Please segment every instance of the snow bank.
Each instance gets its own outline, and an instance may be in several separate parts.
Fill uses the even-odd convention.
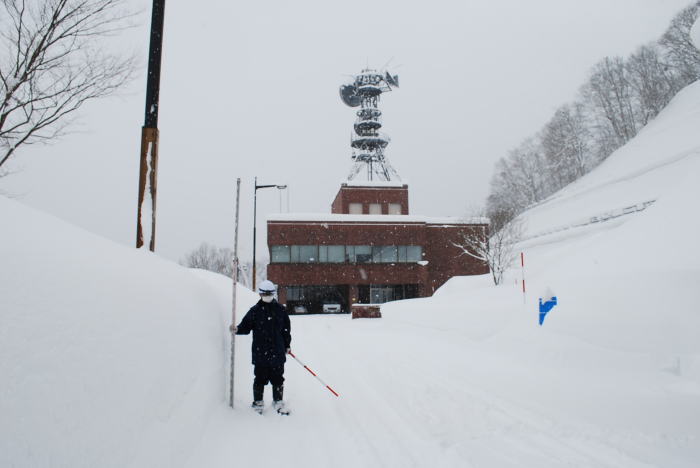
[[[0,356],[0,466],[125,467],[129,466],[176,467],[193,449],[213,408],[225,399],[224,326],[219,295],[212,293],[211,281],[203,281],[187,269],[143,251],[122,247],[7,199],[0,196],[0,219],[4,220],[0,235]],[[217,284],[216,290],[226,289],[226,284]]]

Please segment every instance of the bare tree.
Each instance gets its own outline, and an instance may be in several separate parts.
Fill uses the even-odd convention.
[[[555,181],[558,189],[585,175],[594,164],[592,157],[593,153],[590,148],[591,136],[583,110],[583,106],[579,103],[561,106],[555,113],[551,120],[546,124],[541,134],[541,142],[551,179]]]
[[[223,247],[217,247],[207,243],[203,242],[200,246],[188,253],[178,262],[182,265],[191,268],[197,268],[206,270],[221,274],[230,277],[232,276],[233,260],[233,253],[232,249]],[[238,274],[239,282],[248,288],[252,283],[252,262],[239,262],[238,267]],[[267,279],[266,273],[267,263],[265,260],[257,261],[257,283]]]
[[[662,37],[659,42],[664,51],[665,58],[670,67],[679,74],[683,82],[682,86],[685,86],[697,80],[700,75],[700,52],[693,44],[689,34],[692,27],[698,16],[699,9],[698,2],[697,1],[680,11],[673,19],[671,24]]]
[[[128,21],[132,16],[125,7],[126,0],[0,0],[0,99],[0,169],[21,145],[50,141],[63,134],[72,120],[72,114],[87,101],[111,94],[131,78],[134,68],[134,58],[108,52],[101,40],[129,26]]]
[[[634,105],[632,83],[624,59],[620,57],[606,57],[593,67],[593,72],[588,83],[583,87],[582,92],[584,98],[598,114],[604,118],[599,120],[609,125],[616,140],[616,148],[622,146],[634,137],[642,126],[639,117],[635,112]]]
[[[496,164],[496,169],[491,180],[491,195],[488,202],[489,208],[489,213],[507,213],[516,214],[521,212],[528,206],[544,198],[556,190],[549,178],[546,161],[544,157],[541,144],[538,138],[528,138],[517,147],[509,151],[507,157],[501,158]]]
[[[207,243],[202,243],[199,247],[187,254],[179,263],[190,268],[196,268],[203,269],[222,274],[228,276],[232,276],[233,254],[232,250],[228,248],[221,248],[213,246]]]
[[[504,272],[512,265],[516,257],[515,245],[522,237],[523,228],[522,223],[518,218],[507,223],[500,229],[487,236],[486,230],[472,230],[462,232],[462,243],[453,243],[463,251],[462,255],[467,255],[484,262],[489,266],[495,286],[502,282]]]
[[[677,92],[700,77],[700,53],[692,43],[689,33],[700,11],[700,1],[680,11],[660,41],[641,47],[628,58],[606,57],[595,65],[588,80],[581,88],[577,99],[571,104],[561,106],[541,131],[524,141],[496,163],[487,202],[487,214],[492,222],[491,228],[496,232],[534,203],[541,201],[556,191],[584,175],[629,141],[667,105]]]
[[[687,83],[683,83],[676,73],[668,67],[662,58],[659,47],[654,44],[641,47],[629,57],[626,64],[634,94],[635,112],[642,125],[645,125],[656,116]]]

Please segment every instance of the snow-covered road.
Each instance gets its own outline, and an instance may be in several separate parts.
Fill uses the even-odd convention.
[[[653,419],[660,412],[670,411],[674,422],[684,410],[670,401],[667,408],[651,388],[642,389],[647,374],[631,375],[650,364],[651,357],[635,353],[615,352],[573,340],[554,337],[528,325],[519,295],[514,288],[508,302],[493,312],[492,334],[465,332],[476,316],[464,318],[452,328],[448,325],[457,318],[453,311],[423,310],[420,301],[394,303],[382,320],[352,320],[347,316],[293,316],[293,350],[342,395],[337,399],[295,362],[287,362],[286,396],[294,414],[283,418],[270,411],[261,418],[249,409],[252,380],[247,339],[239,337],[236,411],[222,405],[190,462],[190,466],[272,466],[277,462],[290,466],[464,467],[469,466],[508,467],[524,466],[639,467],[655,466],[654,457],[669,461],[677,451],[679,456],[672,466],[693,466],[684,449],[700,455],[696,441],[691,437],[651,431],[642,424],[636,430],[634,413],[644,410],[645,401]],[[685,416],[686,425],[700,413]],[[434,306],[435,301],[425,301],[425,306]]]

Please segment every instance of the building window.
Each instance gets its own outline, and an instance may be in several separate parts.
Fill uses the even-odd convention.
[[[371,262],[374,263],[381,263],[381,246],[372,246],[372,253]]]
[[[423,260],[421,246],[403,246],[333,245],[295,245],[289,246],[275,245],[270,247],[271,263],[383,263],[412,263]]]
[[[287,292],[286,297],[287,301],[294,300],[303,300],[304,298],[303,291],[303,287],[301,286],[288,286],[286,290]]]
[[[391,215],[400,215],[402,214],[401,205],[402,204],[394,203],[389,203],[388,206],[388,214]]]
[[[382,213],[382,205],[373,203],[369,205],[369,214],[372,215],[381,215]]]
[[[370,299],[371,303],[376,304],[380,304],[388,302],[394,300],[393,287],[389,286],[381,286],[372,285],[370,288]]]
[[[349,214],[363,214],[363,207],[362,203],[349,203]]]
[[[309,263],[318,262],[319,257],[318,252],[318,245],[303,245],[299,247],[299,258],[298,263]]]
[[[406,262],[417,262],[423,260],[422,253],[422,246],[407,246],[407,251]]]
[[[379,304],[391,301],[418,297],[418,285],[414,284],[402,284],[398,285],[370,285],[369,290],[369,299],[371,303]]]
[[[422,260],[422,246],[398,246],[398,261],[403,263],[404,262],[417,262]]]
[[[394,263],[398,261],[398,250],[397,246],[372,246],[372,263]]]
[[[373,248],[373,261],[376,263],[394,263],[398,261],[398,255],[397,257],[398,250],[397,246],[379,246]],[[378,255],[375,254],[375,249],[378,250]]]
[[[348,261],[354,263],[371,263],[372,259],[372,246],[346,246],[346,250]]]
[[[332,263],[341,263],[345,262],[345,246],[341,245],[332,245],[328,247],[327,262]]]
[[[290,246],[282,245],[272,245],[271,248],[271,263],[290,263]]]
[[[319,248],[319,262],[324,263],[345,263],[345,254],[346,250],[345,246],[341,245],[334,245],[330,246],[321,245]]]

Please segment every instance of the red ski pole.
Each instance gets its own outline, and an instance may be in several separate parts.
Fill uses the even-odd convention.
[[[287,353],[290,355],[301,365],[310,373],[317,379],[331,392],[337,397],[339,397],[339,394],[337,393],[328,385],[315,373],[306,365],[301,361],[290,351]]]

